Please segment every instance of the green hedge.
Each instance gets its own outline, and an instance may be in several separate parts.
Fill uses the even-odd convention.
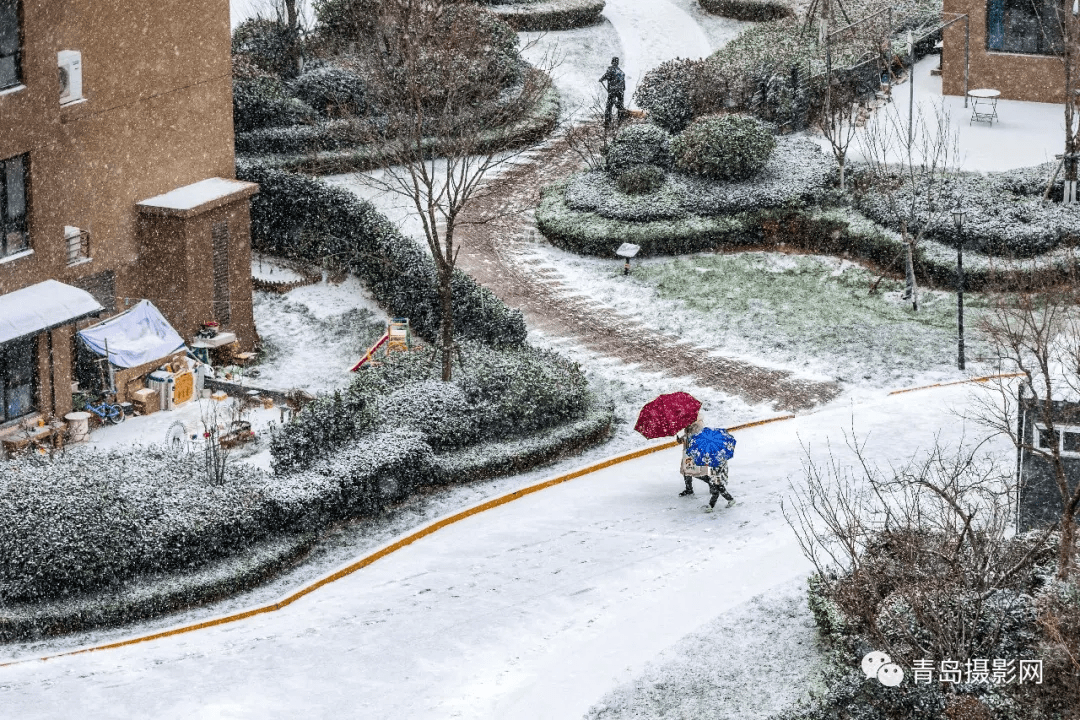
[[[550,1],[490,4],[486,7],[518,31],[550,31],[565,30],[589,26],[600,22],[603,9],[605,5],[604,0],[550,0]]]
[[[255,163],[267,168],[312,174],[335,174],[383,167],[389,162],[390,154],[384,147],[363,143],[370,134],[365,128],[366,123],[378,122],[378,118],[360,120],[346,119],[334,120],[308,125],[269,128],[236,134],[237,161]],[[528,116],[511,126],[485,130],[480,133],[476,152],[482,153],[518,147],[539,141],[549,134],[557,124],[560,110],[558,90],[552,85],[544,94]],[[441,151],[433,139],[428,145],[434,155]]]
[[[881,269],[902,272],[903,241],[896,233],[847,208],[819,208],[769,209],[709,217],[695,216],[649,222],[610,219],[593,212],[576,211],[566,206],[563,196],[564,182],[545,188],[536,215],[537,227],[553,244],[574,253],[610,258],[621,243],[630,242],[641,246],[641,256],[672,255],[740,247],[774,247],[782,244],[819,253],[861,258]],[[972,251],[964,253],[965,285],[969,290],[1014,290],[1028,288],[1049,282],[1069,282],[1080,269],[1080,248],[1062,247],[1034,258],[1004,259]],[[932,240],[923,239],[915,249],[916,270],[921,281],[949,290],[955,286],[956,249]]]
[[[794,16],[794,11],[788,4],[771,0],[698,0],[701,7],[708,12],[724,17],[746,21],[764,22]]]
[[[436,337],[440,321],[436,271],[433,258],[371,206],[344,189],[331,187],[320,180],[266,168],[251,162],[237,162],[237,178],[260,184],[260,192],[251,201],[251,225],[252,245],[256,250],[321,266],[329,262],[350,269],[362,279],[376,300],[393,315],[407,317],[419,336],[430,341]],[[462,271],[454,271],[454,332],[459,339],[475,339],[494,345],[521,345],[527,333],[521,311],[512,309]]]

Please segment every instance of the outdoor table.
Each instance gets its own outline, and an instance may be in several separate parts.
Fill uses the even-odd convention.
[[[969,121],[969,125],[973,122],[987,122],[992,125],[993,121],[998,119],[996,111],[996,105],[1000,94],[1000,90],[985,88],[979,89],[972,89],[967,92],[967,96],[972,99],[972,115]]]

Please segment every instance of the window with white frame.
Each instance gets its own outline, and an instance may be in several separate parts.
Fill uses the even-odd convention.
[[[1051,452],[1056,446],[1063,455],[1074,455],[1080,458],[1080,426],[1056,426],[1052,431],[1041,424],[1035,423],[1035,448]]]
[[[21,84],[21,41],[20,0],[0,0],[0,90]]]

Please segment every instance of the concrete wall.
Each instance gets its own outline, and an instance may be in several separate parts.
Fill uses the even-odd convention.
[[[970,18],[970,33],[969,88],[991,88],[1000,90],[1002,99],[1055,103],[1064,103],[1064,71],[1061,59],[1056,57],[995,52],[988,51],[986,44],[986,0],[944,0],[945,19],[950,20],[957,15],[967,13]],[[944,30],[942,66],[943,93],[947,95],[964,95],[964,55],[965,23],[961,20]]]

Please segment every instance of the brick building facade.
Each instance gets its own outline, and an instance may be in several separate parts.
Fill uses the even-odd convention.
[[[34,413],[62,415],[71,409],[72,358],[75,329],[91,322],[83,311],[90,296],[100,305],[100,319],[147,299],[155,304],[183,337],[190,338],[203,322],[214,319],[236,334],[245,350],[256,341],[251,302],[249,200],[258,186],[234,180],[229,0],[191,0],[185,3],[146,2],[142,0],[0,0],[0,246],[0,313],[14,320],[6,333],[0,321],[0,396],[18,399],[15,404],[0,397],[0,431]],[[47,282],[60,305],[81,308],[69,318],[53,307],[34,332],[24,332],[34,313],[24,302]]]

